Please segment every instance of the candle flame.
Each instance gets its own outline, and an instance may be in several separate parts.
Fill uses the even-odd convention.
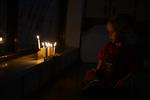
[[[42,44],[43,48],[45,45],[43,41]]]
[[[38,34],[37,37],[38,40],[40,38]]]
[[[46,47],[48,47],[48,42],[45,42]]]
[[[54,48],[57,44],[57,43],[56,41],[54,44]]]
[[[54,47],[53,46],[50,42],[50,47]]]
[[[50,47],[50,43],[48,43],[48,47]]]

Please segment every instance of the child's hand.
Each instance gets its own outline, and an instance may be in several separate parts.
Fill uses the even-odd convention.
[[[96,70],[94,69],[89,70],[87,71],[84,79],[89,81],[92,80],[96,79]]]
[[[122,80],[120,80],[116,83],[115,88],[123,88],[124,86],[124,81]]]
[[[90,70],[95,72],[98,71],[94,68],[93,68]]]

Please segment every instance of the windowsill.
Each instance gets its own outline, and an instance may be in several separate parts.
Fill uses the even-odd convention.
[[[25,74],[31,71],[34,71],[35,69],[39,69],[46,66],[51,66],[51,67],[51,70],[53,70],[53,68],[57,67],[61,70],[62,69],[66,66],[68,66],[74,62],[74,61],[78,60],[78,49],[74,48],[68,48],[62,53],[60,53],[55,56],[54,56],[50,58],[46,61],[43,60],[45,59],[41,59],[37,60],[36,57],[36,53],[35,53],[30,54],[32,53],[27,54],[24,53],[21,55],[16,55],[20,57],[14,58],[16,57],[13,57],[10,59],[6,61],[1,62],[0,65],[0,78],[1,84],[5,83],[7,80],[14,79],[12,80],[20,78],[22,76],[27,75]],[[54,66],[56,67],[52,67],[52,66]],[[24,54],[24,56],[22,55]],[[63,67],[60,67],[61,66]]]
[[[25,49],[21,50],[11,53],[6,54],[2,56],[0,56],[0,63],[5,62],[12,59],[16,59],[16,58],[24,56],[30,54],[35,53],[38,51],[34,48],[30,48],[32,49]]]

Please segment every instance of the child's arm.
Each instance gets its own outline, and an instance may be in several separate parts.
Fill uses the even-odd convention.
[[[99,60],[97,65],[96,70],[99,70],[100,69],[102,64],[102,60]]]

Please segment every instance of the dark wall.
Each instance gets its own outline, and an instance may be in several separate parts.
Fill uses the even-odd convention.
[[[19,10],[18,17],[19,15],[18,22],[18,44],[19,48],[23,48],[30,47],[34,46],[37,42],[36,41],[36,34],[38,34],[40,35],[42,40],[48,40],[52,41],[56,40],[57,34],[58,34],[59,22],[59,0],[18,0]]]
[[[148,0],[85,0],[84,14],[83,19],[83,28],[86,30],[94,25],[101,25],[106,23],[107,19],[111,17],[112,16],[117,15],[123,13],[129,14],[129,15],[133,17],[135,21],[140,22],[138,21],[143,22],[150,21],[150,12],[148,12],[150,8],[150,1]]]
[[[16,41],[15,41],[17,33],[18,27],[18,0],[13,0],[15,1],[11,2],[8,0],[7,1],[7,13],[6,11],[7,15],[7,25],[6,36],[6,40],[4,44],[6,45],[6,51],[9,52],[14,51],[16,48],[16,44],[15,46]]]
[[[38,47],[37,46],[36,34],[40,35],[42,40],[48,41],[56,41],[58,37],[58,33],[64,29],[61,29],[62,25],[60,25],[60,17],[62,9],[60,7],[61,0],[13,0],[13,2],[12,2],[9,0],[0,0],[0,36],[3,36],[5,40],[5,42],[4,44],[0,44],[0,53],[2,54],[10,52],[14,52],[22,49],[26,49]]]
[[[7,1],[5,0],[0,0],[0,36],[5,37],[6,37],[7,23],[7,12],[6,14],[7,10]],[[4,53],[2,52],[5,52],[5,45],[4,44],[0,44],[0,49],[1,47],[0,52]]]
[[[134,32],[136,36],[137,44],[139,48],[144,54],[144,56],[147,60],[148,55],[150,59],[150,38],[149,40],[150,34],[150,29],[149,31],[150,23],[150,11],[149,13],[150,7],[150,0],[85,0],[84,11],[83,21],[82,26],[82,39],[81,43],[82,53],[82,57],[83,61],[92,62],[97,62],[98,59],[97,58],[98,50],[102,48],[105,44],[106,40],[109,41],[104,35],[105,33],[107,36],[106,27],[104,27],[106,24],[109,17],[116,15],[123,13],[125,13],[133,17],[133,18],[135,22],[135,32]]]

